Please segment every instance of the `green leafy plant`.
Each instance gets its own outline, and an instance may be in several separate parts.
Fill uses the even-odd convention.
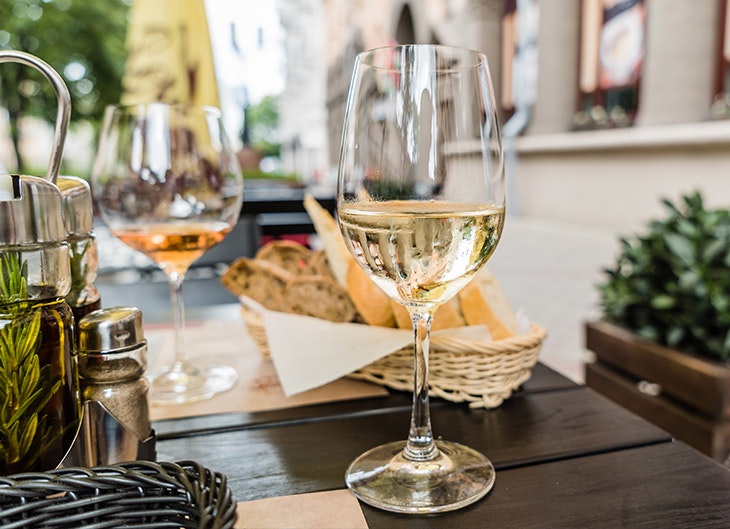
[[[730,211],[723,209],[706,210],[701,194],[697,192],[683,197],[676,205],[666,199],[662,201],[667,211],[666,218],[650,222],[646,234],[620,239],[621,248],[614,266],[604,270],[606,278],[599,288],[603,313],[606,320],[631,330],[642,338],[693,354],[726,361],[730,359],[730,228]]]
[[[62,436],[62,427],[42,411],[61,387],[61,379],[53,380],[52,365],[40,366],[41,326],[42,311],[24,302],[27,298],[27,262],[23,261],[19,253],[7,252],[0,255],[0,466],[7,472],[16,472],[30,469]]]

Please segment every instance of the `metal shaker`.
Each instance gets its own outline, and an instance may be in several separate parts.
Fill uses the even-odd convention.
[[[88,465],[105,464],[141,459],[154,460],[154,433],[151,427],[149,411],[149,382],[144,375],[147,365],[147,343],[144,337],[141,311],[135,307],[112,307],[91,312],[80,320],[78,327],[78,361],[82,400],[84,404],[85,458]]]

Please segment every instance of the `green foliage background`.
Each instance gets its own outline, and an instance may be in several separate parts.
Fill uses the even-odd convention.
[[[261,152],[263,156],[278,156],[280,153],[280,145],[278,137],[278,125],[279,121],[278,102],[276,96],[269,95],[264,97],[257,104],[247,107],[245,111],[245,117],[244,130],[242,134],[243,141]]]
[[[0,48],[29,52],[47,62],[64,77],[72,98],[71,124],[86,121],[99,125],[105,105],[119,101],[121,93],[121,79],[124,67],[127,18],[132,0],[0,0]],[[11,126],[11,134],[16,153],[20,137],[18,118],[22,116],[36,116],[54,123],[57,108],[56,97],[50,84],[34,69],[14,63],[2,63],[0,67],[0,105],[8,110]],[[68,64],[81,64],[85,71],[84,76],[69,78]],[[19,158],[17,170],[22,173],[27,171],[26,161]]]

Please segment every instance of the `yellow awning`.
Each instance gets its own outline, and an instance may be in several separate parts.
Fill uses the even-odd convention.
[[[204,0],[136,0],[131,9],[131,16],[127,36],[127,59],[123,81],[122,104],[136,104],[156,102],[219,106],[219,97]]]

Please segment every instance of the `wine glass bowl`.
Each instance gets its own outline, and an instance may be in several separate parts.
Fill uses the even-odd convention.
[[[224,365],[194,363],[187,357],[183,341],[184,315],[181,284],[190,265],[231,231],[240,214],[243,184],[239,166],[223,127],[220,112],[214,108],[152,103],[132,106],[110,106],[106,110],[91,178],[93,196],[101,218],[115,236],[130,247],[147,255],[164,271],[170,283],[175,329],[174,362],[153,379],[151,395],[154,402],[183,402],[208,398],[235,385],[239,375],[234,369]]]
[[[460,508],[482,498],[493,486],[495,475],[492,463],[480,452],[455,442],[435,440],[431,429],[428,390],[428,358],[431,320],[437,307],[457,295],[495,250],[502,233],[505,213],[504,162],[495,102],[486,57],[477,51],[434,45],[408,45],[374,49],[360,54],[356,59],[346,107],[337,190],[337,217],[344,240],[358,263],[385,293],[408,309],[414,328],[414,400],[408,439],[376,447],[355,459],[346,472],[346,484],[362,501],[383,509],[403,513],[434,513]]]

